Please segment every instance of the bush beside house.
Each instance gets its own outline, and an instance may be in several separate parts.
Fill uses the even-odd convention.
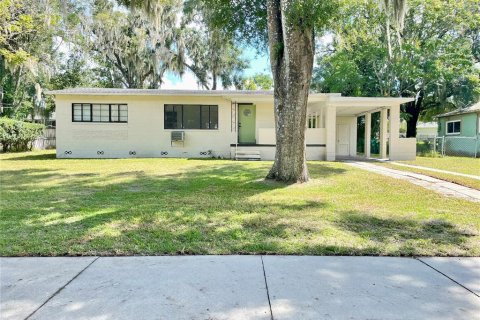
[[[30,123],[11,119],[7,118],[0,118],[0,143],[2,147],[3,152],[14,151],[24,151],[31,150],[33,145],[33,141],[40,137],[43,133],[45,126],[42,124]]]

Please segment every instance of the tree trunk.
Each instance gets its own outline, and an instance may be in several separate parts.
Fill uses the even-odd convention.
[[[213,80],[212,89],[210,90],[217,90],[217,77],[216,72],[213,72],[212,76]]]
[[[417,131],[416,127],[417,125],[421,110],[422,110],[423,104],[424,93],[422,89],[417,95],[415,101],[408,103],[406,107],[406,111],[410,116],[407,120],[407,130],[406,134],[407,138],[416,137]]]
[[[305,140],[308,94],[312,75],[314,52],[314,44],[313,29],[292,25],[287,20],[286,13],[288,9],[289,2],[284,0],[267,0],[269,45],[271,66],[274,80],[274,101],[276,140],[276,147],[275,162],[266,178],[287,182],[308,182],[308,174],[305,151]]]
[[[389,5],[387,5],[386,12],[386,32],[387,42],[388,54],[389,60],[392,60],[393,56],[392,44],[391,37],[391,32],[390,28],[391,24],[390,17],[390,10]]]
[[[406,112],[411,116],[407,119],[407,130],[406,134],[407,138],[416,137],[416,127],[418,120],[419,116],[419,112],[416,108],[415,106],[415,102],[409,102],[406,108]]]

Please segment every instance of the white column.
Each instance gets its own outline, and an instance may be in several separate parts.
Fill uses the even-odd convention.
[[[390,159],[395,158],[395,154],[398,150],[397,146],[399,141],[400,133],[400,105],[398,104],[396,105],[391,105],[390,108],[390,139],[389,143],[390,151]]]
[[[335,161],[336,157],[336,107],[331,105],[327,104],[326,109],[325,121],[326,135],[326,161]]]
[[[387,109],[383,109],[381,110],[380,129],[380,156],[383,160],[387,158],[387,149],[388,129],[388,120],[387,113],[388,115]]]
[[[364,155],[367,159],[368,158],[371,156],[371,113],[367,113],[366,115],[365,113],[365,131],[364,150]]]

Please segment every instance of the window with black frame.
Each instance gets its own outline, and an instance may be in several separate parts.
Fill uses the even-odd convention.
[[[451,135],[460,134],[461,132],[461,122],[460,120],[456,120],[454,121],[448,121],[447,124],[447,134]]]
[[[218,105],[164,105],[164,129],[200,129],[213,130],[218,129]]]
[[[128,123],[128,105],[124,104],[96,104],[74,103],[72,106],[72,122],[89,122],[122,123]]]

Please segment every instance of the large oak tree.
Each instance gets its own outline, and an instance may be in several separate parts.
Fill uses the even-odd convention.
[[[270,0],[266,1],[252,0],[196,0],[202,2],[207,2],[212,11],[210,15],[214,25],[223,27],[227,31],[238,36],[239,40],[260,45],[267,44],[269,50],[271,67],[274,83],[274,99],[276,134],[276,150],[275,161],[266,178],[287,182],[308,182],[308,174],[305,151],[305,141],[307,104],[312,73],[315,50],[315,35],[322,31],[333,16],[339,4],[335,1],[319,0]]]

